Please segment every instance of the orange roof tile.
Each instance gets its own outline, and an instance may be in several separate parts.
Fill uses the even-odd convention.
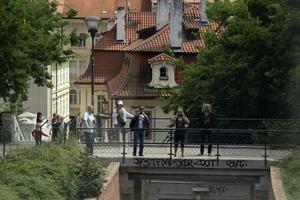
[[[124,50],[122,49],[133,42],[138,40],[139,35],[138,31],[141,29],[149,28],[150,27],[154,27],[156,23],[156,17],[155,13],[149,12],[131,12],[129,13],[128,14],[128,22],[131,22],[126,24],[126,43],[116,43],[115,39],[116,25],[110,30],[104,34],[102,38],[98,40],[98,41],[95,48],[97,49],[106,50]]]
[[[100,51],[96,51],[95,54],[95,74],[94,78],[95,84],[101,84],[105,83],[109,80],[117,75],[122,65],[123,61],[123,54],[118,52]],[[91,67],[89,66],[85,73],[74,83],[76,84],[90,84],[91,82]]]
[[[163,52],[164,50],[164,46],[170,46],[170,39],[169,37],[170,33],[170,29],[169,25],[167,25],[158,32],[153,35],[150,37],[144,40],[139,40],[124,48],[124,51],[130,51],[149,52]],[[200,48],[204,46],[204,42],[202,38],[198,40],[188,41],[183,41],[181,47],[182,53],[198,53]]]
[[[116,12],[118,6],[122,6],[125,7],[127,1],[129,6],[130,4],[130,10],[141,11],[151,11],[151,0],[58,0],[61,1],[65,1],[61,3],[63,3],[64,4],[59,6],[59,11],[64,11],[61,13],[67,13],[70,8],[74,9],[78,11],[78,15],[75,17],[83,17],[92,16],[90,15],[98,16],[103,19],[115,18],[115,10]]]
[[[150,63],[164,61],[173,61],[173,62],[177,61],[175,58],[170,56],[165,53],[162,53],[150,59],[148,59],[149,64]]]

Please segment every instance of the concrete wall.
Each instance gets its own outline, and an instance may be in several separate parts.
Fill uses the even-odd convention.
[[[120,164],[117,162],[111,162],[106,171],[106,175],[105,178],[106,184],[105,182],[103,190],[102,192],[98,199],[99,200],[120,200],[120,194],[119,175],[119,168]]]
[[[120,170],[121,200],[147,200],[172,199],[176,200],[183,199],[199,199],[230,200],[234,199],[239,200],[264,200],[268,199],[267,183],[268,177],[268,170],[259,170],[255,169],[251,170],[213,169],[192,169],[148,168],[125,167],[121,167]]]

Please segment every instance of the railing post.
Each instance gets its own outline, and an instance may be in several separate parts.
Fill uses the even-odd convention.
[[[265,137],[264,148],[264,157],[265,167],[267,167],[267,156],[268,158],[267,153],[267,131],[263,131],[265,132],[264,137]]]
[[[173,131],[171,128],[170,135],[170,154],[169,152],[170,156],[170,159],[172,159],[172,155],[173,155],[172,151],[173,141]]]
[[[217,155],[216,153],[217,159],[217,166],[219,166],[219,157],[221,156],[219,150],[219,134],[220,134],[218,130],[216,133],[217,150]]]
[[[123,148],[122,159],[122,164],[126,163],[125,162],[125,153],[126,155],[125,148],[125,128],[122,128],[121,132],[122,130],[122,134],[123,138],[122,136],[123,142],[123,146],[122,144]]]

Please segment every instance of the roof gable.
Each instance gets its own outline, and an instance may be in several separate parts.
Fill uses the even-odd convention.
[[[176,59],[175,58],[170,56],[165,53],[162,53],[150,59],[148,59],[148,62],[151,63],[163,61],[168,61],[175,62],[178,60]]]

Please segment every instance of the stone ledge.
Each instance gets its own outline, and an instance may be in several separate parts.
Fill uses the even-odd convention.
[[[280,169],[277,167],[271,166],[270,169],[270,177],[271,181],[270,186],[270,200],[287,200],[287,198],[285,192],[283,188],[283,185],[281,177]]]

